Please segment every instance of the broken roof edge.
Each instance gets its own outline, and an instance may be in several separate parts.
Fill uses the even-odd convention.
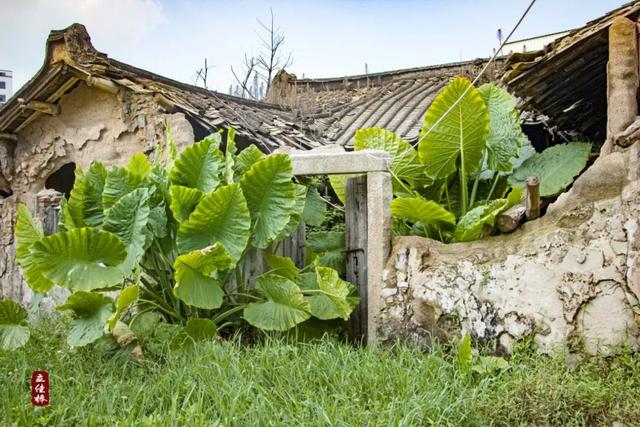
[[[570,31],[568,34],[549,43],[542,49],[524,53],[514,53],[507,57],[505,63],[505,71],[502,77],[502,81],[510,86],[516,83],[537,70],[547,61],[565,52],[584,41],[598,35],[609,26],[614,19],[619,16],[631,17],[640,13],[640,0],[633,0],[595,19],[588,21],[585,25]]]
[[[93,72],[98,76],[106,74],[111,66],[122,69],[137,75],[174,88],[209,97],[266,111],[286,112],[290,109],[279,105],[232,96],[174,80],[111,58],[106,54],[99,51],[93,46],[90,35],[83,24],[75,23],[64,29],[51,31],[45,42],[45,55],[43,63],[36,73],[9,98],[7,102],[0,106],[0,133],[5,131],[19,114],[16,115],[22,103],[28,102],[34,99],[60,75],[72,70],[69,77],[73,79],[73,71],[84,73]]]
[[[417,67],[399,69],[372,73],[366,74],[350,75],[339,77],[317,78],[312,78],[296,79],[296,83],[301,84],[320,85],[330,83],[340,83],[346,80],[351,81],[376,78],[381,77],[393,77],[405,74],[418,73],[426,71],[432,71],[443,70],[472,65],[477,65],[486,63],[491,58],[478,58],[471,60],[461,61]],[[507,56],[500,56],[493,61],[503,61]]]

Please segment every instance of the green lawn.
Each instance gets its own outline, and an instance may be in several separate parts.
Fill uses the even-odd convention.
[[[353,426],[494,425],[601,425],[621,421],[627,425],[640,425],[640,357],[627,354],[608,359],[590,359],[568,369],[561,357],[550,359],[522,350],[510,361],[508,370],[492,375],[465,375],[457,366],[455,360],[440,349],[428,355],[404,345],[387,348],[356,348],[328,339],[312,344],[290,344],[273,339],[256,346],[243,346],[236,341],[200,343],[189,350],[169,352],[166,356],[150,360],[143,366],[107,358],[90,348],[70,350],[64,340],[64,326],[44,321],[34,332],[26,348],[12,353],[0,352],[0,425],[150,425],[215,425],[236,426],[285,425]],[[30,405],[29,383],[31,372],[37,369],[49,370],[52,405],[36,409]]]

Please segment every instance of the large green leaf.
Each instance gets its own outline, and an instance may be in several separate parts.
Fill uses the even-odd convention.
[[[326,202],[315,187],[309,187],[306,195],[303,216],[306,225],[319,226],[325,221],[327,208],[326,206]]]
[[[179,222],[185,221],[193,211],[204,195],[200,190],[179,185],[171,185],[169,188],[171,199],[170,208],[175,219]]]
[[[215,323],[209,319],[193,318],[189,319],[185,327],[184,332],[191,338],[195,341],[209,340],[217,338],[217,327]]]
[[[470,81],[461,77],[456,77],[433,101],[424,118],[423,128],[420,133],[419,155],[421,160],[425,165],[425,173],[432,178],[444,178],[456,172],[458,162],[463,173],[469,175],[477,171],[481,165],[489,129],[489,114],[486,106],[477,89],[473,87]],[[455,105],[445,117],[445,113],[455,104]]]
[[[280,256],[267,252],[263,252],[263,256],[268,265],[271,269],[271,273],[277,274],[292,280],[296,279],[300,271],[295,265],[291,258]]]
[[[358,176],[358,174],[342,174],[338,175],[329,175],[329,180],[332,188],[334,192],[342,204],[345,205],[346,203],[346,183],[348,179]]]
[[[354,287],[348,282],[341,279],[336,271],[330,268],[318,266],[314,273],[302,273],[299,283],[301,288],[306,295],[305,298],[309,303],[312,315],[320,319],[325,320],[341,318],[347,321],[353,308],[352,301],[348,299]]]
[[[104,165],[98,162],[93,162],[85,174],[83,189],[84,193],[83,202],[83,211],[84,225],[97,227],[102,225],[104,216],[102,198],[105,184],[108,173]],[[76,226],[80,226],[78,223]]]
[[[112,166],[107,175],[102,195],[102,204],[105,211],[115,204],[119,199],[137,188],[142,183],[142,179],[140,176],[133,174],[123,167],[119,166]]]
[[[169,125],[165,123],[165,137],[166,143],[165,145],[167,170],[171,170],[175,161],[178,156],[178,151]]]
[[[127,165],[127,168],[131,173],[139,176],[143,179],[151,172],[152,166],[146,155],[142,152],[138,152],[131,157]]]
[[[251,220],[245,197],[238,183],[234,183],[220,188],[204,197],[187,220],[180,224],[177,236],[177,244],[180,254],[207,247],[220,242],[234,261],[238,261],[246,247],[250,233]]]
[[[164,238],[167,234],[167,224],[168,220],[166,212],[165,204],[161,204],[150,209],[148,221],[148,229],[150,229],[154,236],[158,238]]]
[[[107,171],[103,164],[98,162],[93,162],[85,174],[80,167],[76,167],[75,174],[74,186],[71,192],[69,200],[61,213],[65,231],[71,228],[86,226],[101,226],[103,219],[103,204],[102,199],[105,182],[107,175]]]
[[[235,161],[237,150],[235,142],[235,131],[233,128],[229,128],[227,132],[226,144],[225,151],[225,159],[224,174],[225,182],[229,184],[234,182],[234,175]]]
[[[0,348],[11,351],[24,346],[30,338],[30,330],[27,324],[27,318],[28,314],[26,310],[18,304],[10,300],[2,300],[0,303]]]
[[[47,236],[34,243],[31,249],[32,259],[46,278],[61,286],[76,290],[90,290],[113,286],[122,282],[123,276],[119,264],[123,262],[126,256],[126,250],[124,245],[114,234],[94,228],[83,227]]]
[[[204,193],[208,193],[214,190],[220,183],[220,174],[223,170],[224,164],[224,158],[218,148],[218,143],[212,138],[207,138],[188,147],[184,150],[176,160],[171,170],[169,175],[171,183],[197,189]]]
[[[246,198],[252,221],[251,243],[258,248],[266,248],[279,234],[287,225],[295,204],[296,188],[292,180],[293,176],[291,162],[287,154],[275,154],[267,157],[253,164],[250,170],[246,172],[241,181],[242,190]]]
[[[37,262],[34,262],[31,253],[31,247],[43,237],[43,232],[33,221],[31,214],[24,204],[18,205],[18,215],[15,234],[17,243],[16,252],[16,261],[23,271],[23,275],[28,285],[35,291],[44,293],[51,289],[55,284],[41,274],[42,273]]]
[[[67,198],[63,195],[61,198],[59,207],[58,216],[58,231],[66,231],[76,227],[73,218],[69,209]]]
[[[359,129],[354,136],[354,147],[356,151],[367,149],[372,149],[383,150],[390,154],[392,159],[391,170],[394,181],[394,188],[402,188],[402,185],[397,182],[397,180],[404,180],[412,184],[418,184],[427,180],[427,178],[424,174],[425,167],[419,160],[417,151],[409,143],[393,132],[385,129],[377,128],[368,128],[364,129]]]
[[[511,170],[512,166],[511,160],[518,157],[521,145],[526,137],[521,130],[519,113],[516,107],[516,99],[506,91],[492,84],[483,84],[478,90],[484,100],[489,112],[490,120],[489,134],[487,140],[487,166],[493,171],[507,172]]]
[[[239,153],[236,158],[234,166],[235,176],[241,176],[251,168],[253,164],[265,158],[265,154],[261,152],[259,148],[254,145],[250,145]]]
[[[490,234],[494,226],[496,216],[502,212],[508,207],[509,203],[507,199],[498,199],[476,207],[467,212],[459,221],[455,230],[455,240],[460,242],[476,240],[485,237]]]
[[[123,314],[128,308],[132,306],[134,302],[138,299],[140,286],[137,284],[135,285],[129,286],[120,291],[116,301],[116,310],[109,320],[108,324],[110,329],[112,330]]]
[[[344,274],[346,270],[346,258],[344,253],[346,244],[345,239],[345,233],[336,231],[318,232],[310,233],[307,238],[306,243],[308,249],[317,256],[317,262],[321,265],[337,270],[339,274]]]
[[[224,275],[215,273],[226,271],[233,267],[234,262],[220,243],[216,243],[215,245],[178,256],[173,265],[175,272],[175,281],[174,294],[181,300],[187,304],[198,308],[211,309],[217,308],[222,305],[224,293],[222,288]]]
[[[272,330],[285,331],[306,320],[310,317],[310,308],[297,284],[286,278],[275,274],[266,274],[256,279],[256,289],[267,301],[249,304],[244,310],[244,317],[247,322],[256,327],[265,330]]]
[[[85,176],[81,167],[77,166],[74,172],[74,185],[70,193],[70,196],[67,205],[67,211],[69,215],[69,221],[73,223],[77,227],[84,226],[83,214],[85,193]]]
[[[112,233],[120,239],[126,246],[127,255],[125,260],[121,266],[124,273],[129,274],[142,257],[145,251],[145,243],[146,239],[145,232],[150,213],[150,209],[148,203],[149,196],[147,188],[139,188],[120,198],[108,211],[104,221],[103,229]]]
[[[104,333],[105,324],[113,313],[113,300],[105,295],[95,292],[81,292],[71,294],[65,304],[56,308],[61,311],[70,310],[74,313],[74,318],[71,323],[71,328],[67,341],[70,346],[75,347],[83,346],[93,342],[100,338]]]
[[[303,185],[295,184],[296,188],[296,197],[294,206],[291,213],[289,221],[285,227],[280,233],[276,240],[281,240],[291,235],[298,227],[302,218],[305,208],[306,204],[307,188]]]
[[[515,170],[509,179],[509,183],[513,186],[525,188],[526,184],[526,178],[529,176],[537,176],[540,181],[540,197],[547,197],[555,195],[559,193],[572,183],[575,178],[584,168],[589,158],[591,144],[582,142],[573,142],[566,144],[562,144],[556,145],[545,150],[541,153],[537,153],[524,162],[520,167]]]
[[[415,197],[411,198],[397,198],[393,200],[390,206],[391,213],[396,217],[414,223],[419,222],[423,224],[439,226],[440,227],[449,227],[455,225],[455,218],[454,214],[448,211],[439,204],[431,200],[427,200],[421,197]]]

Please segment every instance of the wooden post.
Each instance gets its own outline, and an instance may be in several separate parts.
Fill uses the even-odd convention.
[[[367,337],[367,303],[368,297],[367,292],[368,288],[367,277],[367,226],[368,222],[367,215],[367,182],[366,175],[362,175],[347,180],[345,188],[346,201],[345,208],[346,250],[346,279],[359,287],[360,304],[356,310],[352,313],[349,324],[349,334],[352,341],[360,342]]]
[[[638,113],[637,93],[639,82],[638,40],[637,40],[636,23],[625,17],[619,17],[614,19],[609,28],[609,60],[607,66],[607,139],[601,150],[601,155],[605,155],[614,151],[614,141],[615,137],[633,123]]]
[[[37,203],[37,217],[41,218],[43,232],[45,236],[57,232],[58,224],[59,205],[62,197],[62,193],[52,190],[43,190],[36,195]]]
[[[532,220],[538,218],[540,215],[540,195],[539,186],[540,184],[538,176],[529,176],[526,180],[527,189],[526,202],[526,211],[525,213],[527,220]]]
[[[299,268],[304,268],[305,264],[305,242],[306,238],[305,223],[301,220],[299,225],[293,233],[282,242],[281,249],[281,255],[292,259],[295,265]]]

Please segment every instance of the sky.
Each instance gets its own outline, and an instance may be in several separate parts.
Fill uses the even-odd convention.
[[[41,68],[44,57],[44,43],[50,30],[63,28],[75,22],[85,24],[96,48],[114,58],[149,71],[187,83],[195,84],[196,72],[207,57],[209,66],[208,87],[225,93],[234,81],[229,67],[241,65],[245,53],[251,56],[260,52],[257,18],[267,22],[271,8],[276,23],[286,34],[284,49],[292,54],[293,63],[287,70],[306,78],[333,77],[364,73],[366,63],[370,72],[430,65],[490,56],[498,42],[496,34],[499,28],[507,35],[531,0],[420,0],[326,0],[218,1],[126,0],[0,0],[0,68],[14,71],[14,92]],[[515,40],[579,27],[626,2],[621,0],[538,0],[511,39]]]

